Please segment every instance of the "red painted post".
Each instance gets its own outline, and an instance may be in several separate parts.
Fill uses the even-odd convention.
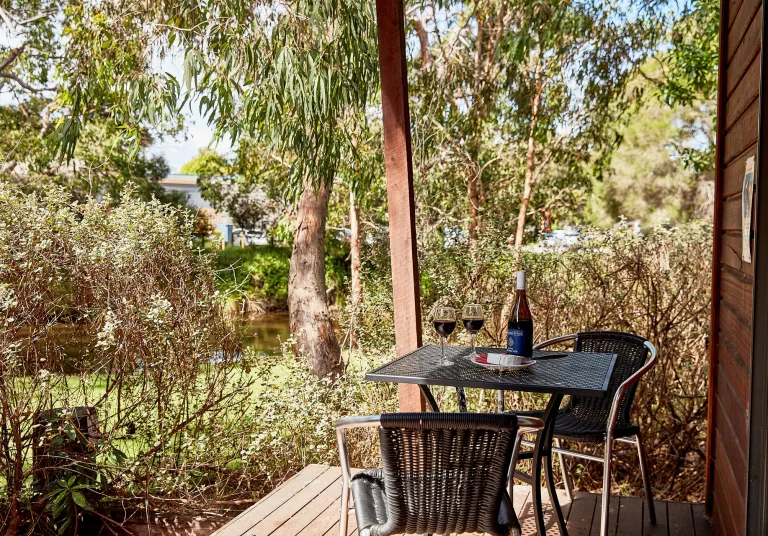
[[[406,57],[403,0],[377,0],[377,21],[382,98],[384,148],[387,183],[390,241],[393,285],[396,346],[397,354],[402,355],[422,346],[422,331],[415,217],[415,210]],[[426,406],[417,386],[400,384],[399,389],[400,410],[405,411],[423,411]]]

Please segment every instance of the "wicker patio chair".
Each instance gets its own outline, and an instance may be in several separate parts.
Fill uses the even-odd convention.
[[[558,411],[554,429],[554,452],[558,454],[564,485],[569,499],[573,500],[572,486],[565,459],[566,455],[604,463],[601,527],[601,536],[606,535],[610,500],[610,472],[614,440],[635,444],[637,448],[646,501],[651,523],[655,525],[656,519],[647,457],[643,443],[640,428],[631,422],[630,413],[638,381],[656,364],[657,351],[654,345],[644,338],[629,333],[596,331],[578,333],[548,340],[536,345],[534,349],[541,349],[565,343],[573,343],[573,351],[617,354],[617,358],[605,397],[570,397],[567,405]],[[589,454],[561,448],[561,440],[583,443],[604,443],[604,458]],[[532,446],[532,442],[522,441],[523,445]]]
[[[513,414],[433,413],[396,413],[374,416],[341,418],[336,424],[337,437],[342,468],[342,481],[340,536],[347,536],[349,498],[351,490],[359,536],[385,536],[393,534],[440,534],[477,532],[500,536],[520,535],[520,526],[506,490],[508,473],[519,426],[542,428],[544,423],[536,417],[518,417]],[[346,430],[365,426],[378,426],[383,468],[363,471],[351,476],[346,441]]]

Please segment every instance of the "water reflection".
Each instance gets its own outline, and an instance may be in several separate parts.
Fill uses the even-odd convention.
[[[286,341],[290,336],[290,331],[289,316],[287,312],[280,312],[276,313],[268,313],[243,319],[242,325],[244,345],[257,351],[269,355],[274,355],[280,353],[280,345]]]
[[[277,312],[245,317],[240,320],[240,332],[243,338],[244,346],[256,350],[258,354],[275,355],[280,353],[281,344],[290,338],[289,316],[287,312]],[[56,345],[61,353],[65,363],[71,364],[82,363],[82,359],[88,359],[88,352],[95,342],[94,337],[90,334],[86,333],[84,328],[68,324],[60,324],[52,328],[53,339],[51,343]],[[38,350],[44,355],[46,354],[45,345],[38,343]]]

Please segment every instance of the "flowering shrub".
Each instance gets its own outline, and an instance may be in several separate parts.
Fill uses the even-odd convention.
[[[75,532],[84,513],[102,514],[119,504],[127,507],[177,498],[205,496],[224,470],[216,446],[227,442],[236,416],[248,403],[251,378],[243,373],[244,362],[236,334],[223,314],[217,294],[212,259],[193,248],[192,223],[182,212],[161,203],[135,201],[128,192],[117,207],[93,201],[74,205],[63,192],[56,191],[44,197],[28,196],[0,183],[0,423],[0,502],[0,510],[10,513],[0,519],[5,534],[27,531]],[[69,358],[57,333],[62,330],[85,344],[77,358]],[[74,448],[78,454],[76,464],[71,456]]]

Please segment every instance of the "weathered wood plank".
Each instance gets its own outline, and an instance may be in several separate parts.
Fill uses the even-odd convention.
[[[723,152],[725,165],[728,165],[738,156],[757,141],[759,103],[756,98],[748,107],[726,134],[724,141]]]
[[[668,524],[669,536],[690,536],[694,533],[692,512],[690,504],[682,503],[668,503]]]
[[[732,477],[724,480],[722,473],[724,464],[717,462],[714,467],[713,483],[714,503],[716,506],[713,513],[716,523],[720,526],[719,534],[745,534],[738,531],[734,512],[734,508],[740,511],[739,505],[743,505],[743,500],[739,495]]]
[[[277,488],[260,501],[245,511],[231,522],[223,527],[211,536],[239,536],[279,508],[288,500],[324,473],[330,470],[328,466],[312,464],[306,467],[300,472]]]
[[[761,4],[760,0],[744,0],[737,12],[734,16],[733,23],[728,33],[727,46],[727,55],[729,62],[734,56],[746,35],[745,34],[747,29],[754,18],[757,11]]]
[[[722,200],[722,232],[736,233],[741,234],[742,224],[741,212],[742,208],[741,195],[735,195]],[[753,208],[752,221],[755,222],[755,217],[756,205],[753,204]],[[754,240],[751,238],[753,245]],[[754,231],[754,223],[752,229]]]
[[[636,536],[642,532],[644,500],[634,497],[621,497],[619,505],[618,521],[616,533],[617,536]]]
[[[741,273],[729,267],[720,267],[720,286],[719,291],[721,298],[733,308],[741,313],[746,318],[752,317],[753,306],[752,277]]]
[[[738,400],[727,380],[728,370],[721,367],[718,371],[716,399],[718,426],[722,434],[721,440],[730,458],[738,456],[745,467],[746,461],[745,451],[746,443],[742,443],[748,438],[747,413],[742,406],[743,401]],[[740,477],[746,478],[746,474],[739,473]]]
[[[749,25],[740,44],[728,64],[726,76],[726,94],[729,98],[754,58],[759,54],[760,48],[762,8],[759,8]]]
[[[742,238],[740,235],[728,233],[721,236],[721,245],[720,262],[724,265],[728,266],[748,276],[753,276],[753,264],[742,261]],[[751,242],[752,251],[754,251],[754,238]]]
[[[749,391],[750,387],[748,366],[731,347],[730,343],[725,335],[721,334],[717,350],[718,360],[718,367],[721,367],[727,371],[729,385],[733,388],[734,393],[744,409],[748,409],[749,401]]]
[[[547,536],[559,536],[560,534],[559,527],[556,521],[556,517],[554,514],[554,510],[549,499],[548,490],[544,490],[543,495],[546,532]],[[558,490],[556,492],[567,527],[567,520],[568,520],[571,507],[571,502],[568,498],[565,490]]]
[[[340,470],[334,467],[316,475],[317,468],[323,466],[310,466],[279,487],[231,523],[229,528],[238,520],[241,530],[233,533],[226,527],[215,534],[225,536],[338,536],[339,522]],[[611,500],[611,535],[638,536],[642,534],[667,535],[667,503],[656,501],[659,524],[655,527],[650,527],[643,500],[639,498],[613,496]],[[576,491],[574,502],[569,501],[564,490],[558,490],[558,495],[571,536],[585,536],[599,531],[600,495]],[[513,504],[520,520],[524,536],[532,536],[536,533],[531,500],[531,488],[527,486],[515,486]],[[703,505],[698,505],[694,511],[688,503],[672,507],[674,513],[688,508],[691,518],[687,532],[673,532],[669,534],[693,534],[694,525],[698,536],[709,536],[713,526],[703,514]],[[547,535],[559,534],[552,512],[546,488],[543,492]],[[348,536],[355,536],[357,532],[354,511],[350,508]],[[681,517],[670,514],[670,529],[675,527]],[[273,510],[264,517],[265,505]],[[307,476],[311,476],[311,481],[307,484]],[[261,516],[260,522],[254,520]]]
[[[746,458],[734,436],[734,432],[719,422],[715,442],[715,458],[720,468],[723,479],[724,488],[732,499],[741,503],[739,508],[744,509],[743,499],[746,495],[746,483],[747,477]],[[726,413],[718,413],[718,419],[726,418]],[[738,511],[734,507],[734,512]]]
[[[307,526],[299,532],[296,536],[324,536],[332,527],[336,527],[336,533],[338,533],[338,525],[340,513],[339,508],[340,506],[338,500],[327,506],[325,510],[318,516]]]
[[[599,495],[582,492],[574,492],[574,500],[571,506],[567,524],[568,530],[570,536],[585,536],[589,535],[591,530],[593,517],[595,512],[597,501],[599,501]]]
[[[711,519],[706,516],[704,504],[693,504],[691,506],[694,523],[695,536],[714,536],[714,527]]]
[[[315,498],[327,488],[338,483],[340,475],[340,468],[334,467],[329,469],[291,497],[289,501],[286,502],[273,512],[258,523],[247,529],[246,533],[250,535],[269,536],[285,523],[304,508]]]
[[[735,87],[733,92],[725,104],[726,111],[725,120],[725,129],[729,131],[734,124],[748,108],[758,96],[759,80],[760,69],[759,68],[760,63],[757,56],[752,61],[741,79]]]
[[[609,504],[609,510],[607,536],[615,536],[617,528],[618,514],[620,506],[620,501],[619,497],[611,497]],[[592,521],[592,525],[590,533],[593,536],[600,536],[602,506],[601,497],[598,496]]]
[[[727,4],[728,24],[728,29],[732,26],[738,13],[740,7],[744,0],[723,0]]]
[[[745,360],[749,359],[751,355],[751,322],[747,321],[741,314],[733,309],[725,302],[719,299],[720,323],[720,332],[725,334],[728,339],[741,358]]]
[[[274,536],[295,536],[305,528],[314,523],[315,519],[323,513],[329,505],[333,504],[338,505],[341,494],[341,474],[329,487],[324,490],[274,532],[271,534]]]
[[[733,196],[741,197],[746,163],[747,158],[756,155],[757,149],[756,144],[752,144],[737,158],[730,163],[723,171],[722,193],[722,198],[727,198]],[[741,229],[740,220],[737,228]]]
[[[651,524],[648,509],[644,508],[643,514],[642,531],[642,536],[668,536],[667,503],[662,501],[654,501],[654,506],[657,519],[657,524]]]

